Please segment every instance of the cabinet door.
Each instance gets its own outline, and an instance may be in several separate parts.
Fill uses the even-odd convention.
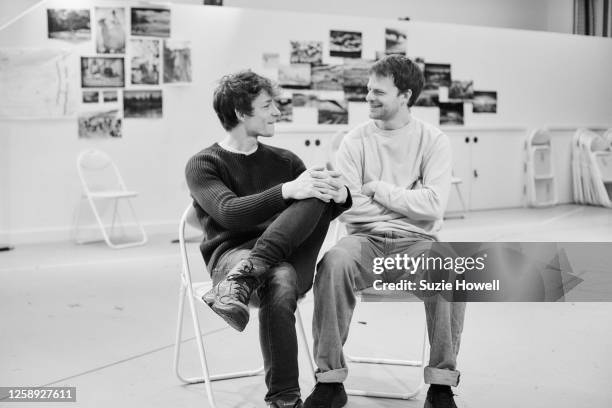
[[[453,175],[458,178],[463,182],[458,185],[468,210],[470,207],[470,196],[472,167],[471,160],[472,151],[471,148],[471,137],[463,134],[449,134],[453,158]],[[447,212],[463,211],[464,209],[461,204],[456,185],[451,185],[451,189],[447,208]]]
[[[476,210],[498,208],[521,207],[524,203],[524,180],[523,147],[525,136],[523,132],[503,132],[482,134],[473,132],[471,137],[472,159],[472,168],[470,198],[470,209]]]
[[[326,134],[292,133],[279,133],[270,138],[259,138],[262,143],[283,148],[291,151],[300,157],[307,167],[311,167],[317,165],[325,165],[329,159],[327,149],[327,143],[324,142],[329,138]]]

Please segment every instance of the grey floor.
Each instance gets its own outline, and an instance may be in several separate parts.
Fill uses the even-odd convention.
[[[77,403],[50,403],[54,407],[208,407],[203,385],[183,386],[173,374],[172,366],[180,263],[177,245],[169,243],[173,236],[152,236],[148,246],[114,251],[101,244],[76,246],[70,243],[20,245],[13,251],[0,253],[0,386],[21,386],[60,385],[77,387]],[[528,303],[468,304],[459,362],[462,380],[456,396],[459,407],[612,407],[612,373],[612,303],[560,303]],[[560,206],[549,209],[520,209],[469,213],[468,218],[447,221],[440,239],[448,241],[584,241],[612,242],[612,211],[594,207]],[[419,303],[361,304],[356,313],[347,350],[352,353],[403,358],[418,358],[418,343],[423,336],[423,309]],[[220,371],[248,368],[260,365],[256,318],[244,334],[237,334],[202,306],[200,316],[213,370]],[[416,381],[420,370],[412,368],[387,368],[369,365],[351,367],[349,386],[401,391],[401,381]],[[219,407],[262,407],[265,390],[262,376],[213,383]],[[406,401],[350,397],[348,407],[422,407],[423,393],[416,400]],[[198,367],[193,333],[187,320],[183,367],[186,373],[197,375]],[[313,387],[304,353],[300,354],[302,392],[306,396]],[[307,331],[312,314],[312,297],[308,297],[300,304]],[[202,270],[196,244],[189,244],[195,270]],[[20,407],[42,407],[41,403],[20,403]],[[611,272],[605,264],[600,272]],[[0,402],[0,407],[14,405]]]

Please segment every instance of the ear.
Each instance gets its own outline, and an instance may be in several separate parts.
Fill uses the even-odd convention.
[[[235,114],[237,118],[240,122],[243,122],[245,118],[245,115],[242,113],[236,110],[235,109]]]
[[[409,89],[408,90],[402,93],[402,95],[405,95],[406,104],[407,106],[409,102],[412,95],[412,91],[413,90]]]

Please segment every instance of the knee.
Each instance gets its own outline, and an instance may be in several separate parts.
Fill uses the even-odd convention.
[[[271,269],[268,275],[259,290],[260,296],[263,302],[278,307],[287,307],[294,310],[298,297],[298,292],[297,275],[294,268],[290,264],[284,263]]]
[[[355,266],[355,261],[345,249],[336,246],[327,251],[317,266],[317,272],[315,276],[315,285],[319,282],[323,282],[335,284],[350,280],[352,275],[352,271]]]

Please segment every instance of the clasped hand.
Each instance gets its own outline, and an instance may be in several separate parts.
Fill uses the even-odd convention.
[[[325,169],[325,166],[316,166],[306,170],[297,178],[290,182],[283,184],[282,189],[283,198],[300,200],[310,198],[316,198],[322,201],[327,202],[333,201],[337,203],[344,203],[347,198],[347,190],[339,172]]]

